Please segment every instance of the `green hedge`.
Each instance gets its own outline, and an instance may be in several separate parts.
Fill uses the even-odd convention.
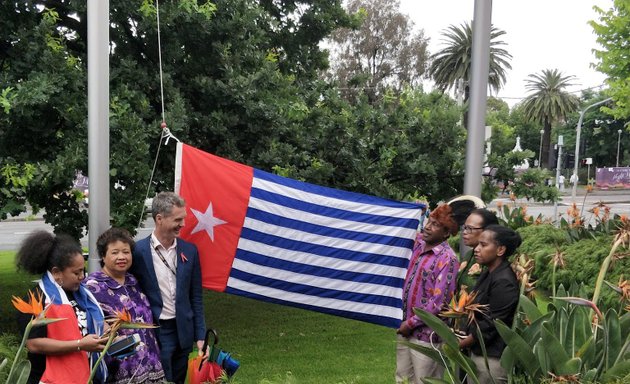
[[[523,238],[523,243],[517,252],[526,254],[535,259],[535,265],[532,278],[537,281],[536,288],[548,295],[552,290],[552,272],[551,257],[556,251],[557,246],[564,253],[565,267],[557,269],[556,276],[556,284],[568,287],[575,283],[584,285],[588,295],[592,296],[601,264],[611,250],[613,235],[598,234],[595,238],[584,239],[574,242],[569,242],[566,230],[560,229],[550,225],[539,225],[520,228],[517,230]],[[626,270],[626,279],[630,270],[630,258],[626,257],[615,261],[608,272],[605,279],[616,285]],[[602,288],[602,295],[599,303],[600,307],[613,307],[619,309],[619,295],[607,286]],[[623,253],[625,249],[617,251]]]

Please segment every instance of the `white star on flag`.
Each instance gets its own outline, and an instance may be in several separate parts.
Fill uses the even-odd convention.
[[[213,209],[212,202],[210,202],[204,214],[203,213],[192,208],[191,209],[192,213],[194,214],[198,221],[197,225],[195,227],[192,231],[191,234],[205,230],[209,236],[214,243],[214,227],[220,225],[228,223],[218,218],[213,216]]]

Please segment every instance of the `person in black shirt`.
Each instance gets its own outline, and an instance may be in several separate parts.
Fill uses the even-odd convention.
[[[457,290],[462,289],[462,284],[468,287],[474,286],[476,279],[467,274],[475,262],[474,257],[474,248],[478,245],[480,236],[485,228],[490,225],[498,225],[498,219],[495,213],[485,208],[478,208],[471,211],[461,229],[463,244],[470,248],[465,255],[460,256],[460,262],[465,266],[460,266],[460,270],[457,281]]]
[[[500,357],[506,345],[500,336],[493,321],[499,319],[509,326],[512,325],[519,299],[519,285],[515,274],[511,269],[508,257],[512,255],[521,243],[521,236],[511,229],[498,225],[491,225],[486,227],[480,236],[478,244],[474,250],[475,261],[485,267],[473,289],[477,294],[474,303],[488,305],[484,313],[475,313],[475,320],[468,325],[466,330],[467,336],[460,341],[459,345],[461,349],[470,349],[472,359],[477,366],[479,382],[484,383],[491,383],[493,377],[495,383],[507,383],[507,374],[500,364]],[[477,335],[477,325],[483,338],[490,370],[486,368],[482,351]]]

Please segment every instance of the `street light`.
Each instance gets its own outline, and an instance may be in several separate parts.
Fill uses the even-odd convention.
[[[584,115],[587,110],[591,108],[605,103],[613,99],[612,98],[608,98],[590,105],[581,111],[576,130],[576,140],[574,162],[574,169],[573,173],[576,175],[578,174],[580,138],[581,129]],[[572,187],[572,199],[576,198],[577,183],[574,183]]]
[[[616,167],[619,167],[619,163],[620,145],[620,138],[622,131],[620,128],[617,132],[618,132],[618,141],[617,150],[616,163]]]
[[[540,143],[539,147],[538,164],[538,168],[541,168],[541,156],[543,139],[544,131],[542,128],[540,131]]]
[[[564,190],[560,188],[561,163],[562,152],[563,142],[563,135],[559,135],[557,140],[558,154],[557,159],[556,170],[555,185],[558,190]],[[554,203],[554,222],[557,228],[559,226],[558,215],[558,204],[557,199]]]

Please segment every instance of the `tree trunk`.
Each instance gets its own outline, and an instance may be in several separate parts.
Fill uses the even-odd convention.
[[[543,167],[550,170],[554,168],[555,164],[553,164],[554,157],[554,151],[553,146],[550,145],[551,141],[551,125],[546,118],[544,124],[543,130],[544,129],[542,148],[542,161]]]
[[[468,130],[468,123],[469,107],[470,88],[467,84],[464,88],[463,103],[463,126],[466,131]]]

